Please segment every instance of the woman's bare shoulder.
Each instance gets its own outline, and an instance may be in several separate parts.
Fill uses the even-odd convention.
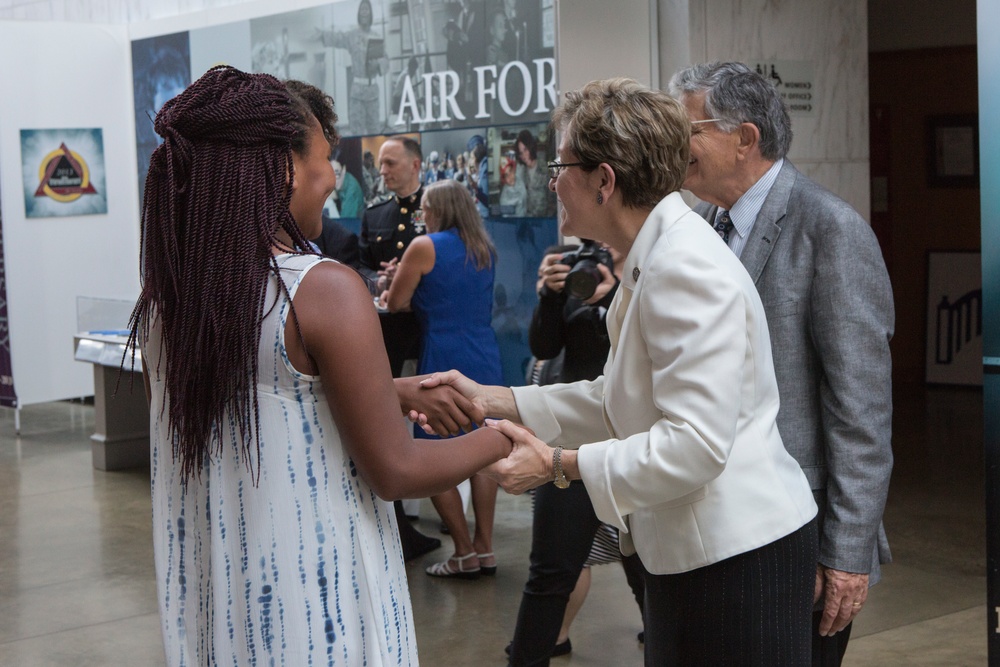
[[[323,261],[314,266],[302,280],[294,299],[297,309],[314,305],[321,307],[336,303],[339,308],[350,307],[354,304],[360,304],[367,308],[372,308],[372,297],[364,280],[355,269],[334,261]]]

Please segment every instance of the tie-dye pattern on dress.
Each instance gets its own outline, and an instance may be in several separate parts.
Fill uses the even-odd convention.
[[[161,338],[155,321],[144,354],[152,377],[151,444],[154,549],[161,621],[169,666],[234,665],[316,666],[323,665],[417,665],[417,655],[410,601],[392,504],[378,498],[359,474],[342,446],[319,377],[303,375],[291,367],[284,344],[284,326],[289,313],[289,299],[277,295],[277,305],[264,318],[259,348],[260,478],[256,487],[240,452],[232,421],[218,426],[213,437],[223,441],[222,454],[212,454],[198,478],[183,486],[180,464],[174,460],[162,406],[164,385],[157,375]],[[321,260],[314,256],[279,256],[283,279],[292,295],[308,271]],[[268,281],[266,309],[276,302],[277,282],[273,277]]]

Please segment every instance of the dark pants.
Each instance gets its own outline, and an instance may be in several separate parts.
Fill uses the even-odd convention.
[[[648,667],[740,665],[765,667],[809,665],[811,657],[812,611],[818,543],[816,523],[815,519],[792,534],[752,551],[688,572],[670,575],[646,574],[645,663]]]
[[[566,489],[559,489],[549,483],[535,489],[529,578],[524,589],[510,654],[510,665],[517,667],[548,666],[550,655],[557,641],[569,596],[574,588],[591,549],[595,534],[600,524],[582,481],[576,480]],[[641,609],[643,573],[638,559],[631,557],[623,561],[627,578]]]
[[[393,378],[401,377],[403,364],[408,359],[417,359],[419,355],[421,334],[419,323],[412,311],[402,313],[380,313],[379,317],[385,346],[390,363]]]
[[[812,667],[840,667],[848,644],[853,624],[849,624],[841,631],[832,636],[823,637],[819,635],[818,629],[822,616],[822,611],[813,612],[812,633]]]
[[[408,359],[418,358],[420,342],[420,328],[413,312],[392,314],[388,313],[379,313],[380,324],[393,378],[401,377],[403,364]],[[401,502],[397,500],[394,504],[401,543],[405,561],[410,561],[441,546],[440,540],[426,536],[415,529],[405,517]]]

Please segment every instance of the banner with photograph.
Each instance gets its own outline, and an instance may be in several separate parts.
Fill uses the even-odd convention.
[[[252,70],[302,80],[328,91],[337,101],[344,136],[360,136],[544,121],[556,104],[554,45],[554,6],[551,0],[468,0],[436,3],[381,0],[348,0],[323,6],[251,19],[249,27]]]
[[[5,259],[3,243],[3,229],[2,208],[0,208],[0,407],[17,407],[17,397],[14,384],[10,343],[10,331],[6,292],[6,282]]]
[[[379,149],[387,136],[406,134],[422,144],[424,184],[446,177],[465,183],[490,231],[508,239],[510,229],[521,230],[506,241],[494,235],[499,251],[495,320],[508,382],[522,385],[527,355],[526,331],[536,298],[533,286],[542,251],[557,238],[555,194],[549,191],[545,162],[554,159],[554,139],[548,123],[557,103],[554,0],[458,0],[430,3],[419,0],[342,0],[327,4],[138,40],[132,43],[140,198],[150,157],[159,142],[152,121],[162,105],[212,66],[224,63],[243,69],[311,83],[331,95],[335,102],[342,139],[331,158],[338,183],[324,209],[324,217],[338,220],[350,231],[358,234],[365,208],[390,198],[379,172]],[[529,229],[541,247],[524,243]],[[515,267],[525,275],[512,275],[504,267]]]
[[[335,100],[343,142],[341,163],[347,175],[346,211],[328,207],[337,217],[358,218],[354,184],[361,185],[366,206],[387,196],[378,187],[377,151],[369,145],[357,154],[350,139],[410,133],[423,144],[427,173],[478,174],[481,158],[469,165],[476,142],[487,148],[486,183],[482,184],[485,213],[493,217],[555,217],[555,198],[547,190],[544,163],[555,156],[547,121],[557,102],[554,44],[554,0],[459,0],[434,4],[412,0],[343,0],[335,3],[133,41],[132,50],[139,186],[142,195],[149,157],[159,142],[152,125],[161,106],[209,68],[220,63],[308,82],[329,93]],[[466,142],[454,141],[454,132],[466,129]],[[436,132],[446,133],[447,139],[434,139]]]

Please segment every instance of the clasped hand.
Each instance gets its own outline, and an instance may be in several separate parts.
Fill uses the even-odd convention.
[[[395,379],[395,385],[401,405],[411,421],[418,423],[426,433],[443,437],[452,436],[471,431],[474,425],[481,425],[485,417],[483,410],[474,402],[463,396],[459,390],[446,384],[436,384],[424,387],[421,382],[429,375]]]
[[[518,495],[552,480],[554,476],[552,460],[553,449],[536,437],[530,429],[506,420],[488,420],[486,425],[499,431],[512,441],[512,450],[508,456],[493,463],[481,472],[495,481],[509,494]]]
[[[463,430],[471,430],[472,425],[480,426],[484,424],[486,412],[486,397],[479,384],[469,379],[457,370],[445,371],[418,378],[420,389],[425,392],[446,389],[461,397],[463,405],[457,408],[466,416],[468,429],[463,426]],[[441,418],[434,407],[421,404],[408,410],[408,419],[419,426],[429,435],[454,435],[458,432],[441,433],[438,429]],[[450,406],[439,406],[444,408],[448,414],[455,415]]]
[[[485,468],[482,472],[494,480],[507,492],[516,495],[545,483],[553,479],[552,458],[552,448],[537,438],[530,429],[507,420],[490,420],[485,420],[485,425],[501,432],[511,440],[513,446],[509,456]],[[488,390],[453,369],[443,373],[435,373],[421,381],[420,385],[426,389],[435,389],[446,385],[457,391],[475,407],[478,414],[490,414]],[[410,419],[421,426],[428,434],[436,432],[431,428],[432,415],[422,414],[417,411],[409,411]]]

